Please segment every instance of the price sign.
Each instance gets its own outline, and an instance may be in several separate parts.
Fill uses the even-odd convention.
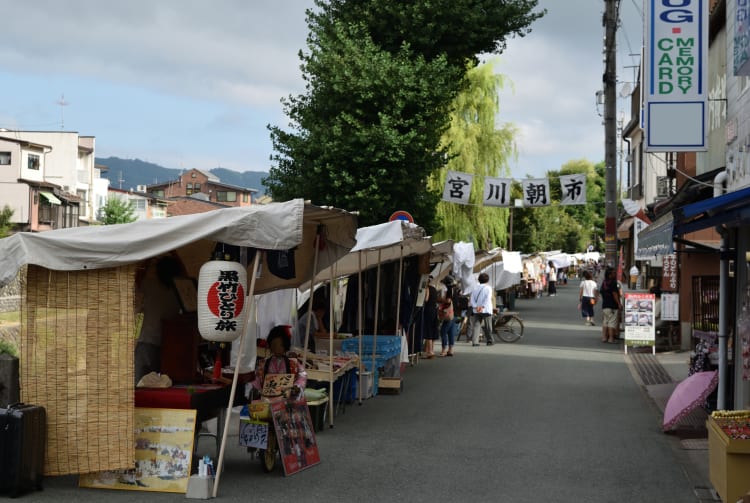
[[[240,422],[239,435],[239,445],[248,447],[252,447],[262,449],[266,449],[268,440],[269,423],[242,418]]]

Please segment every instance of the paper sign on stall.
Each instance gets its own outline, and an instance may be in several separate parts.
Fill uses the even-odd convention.
[[[625,328],[625,348],[627,353],[627,346],[651,346],[655,354],[655,327],[654,312],[655,294],[626,293],[625,298],[623,320]]]

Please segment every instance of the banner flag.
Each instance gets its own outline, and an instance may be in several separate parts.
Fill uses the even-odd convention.
[[[560,175],[561,195],[561,205],[579,205],[586,204],[586,174],[575,174],[573,175]]]
[[[483,204],[487,206],[506,207],[510,206],[512,200],[510,192],[511,191],[512,179],[508,178],[499,178],[485,177],[484,182],[484,191]]]
[[[522,186],[524,206],[546,206],[550,205],[549,186],[549,179],[525,179],[521,181]]]
[[[461,204],[468,204],[473,180],[473,175],[454,171],[448,171],[444,188],[443,196],[443,200],[450,202]]]

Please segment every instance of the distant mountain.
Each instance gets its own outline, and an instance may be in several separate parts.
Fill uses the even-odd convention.
[[[116,157],[96,158],[96,164],[106,166],[109,170],[102,172],[101,177],[110,180],[110,187],[126,190],[135,189],[139,185],[149,185],[177,179],[184,170],[173,168],[168,168],[152,163],[136,159],[123,159]],[[262,186],[261,179],[269,175],[265,172],[246,171],[242,173],[219,167],[207,171],[219,178],[222,183],[258,190],[258,195],[265,195],[265,187]]]

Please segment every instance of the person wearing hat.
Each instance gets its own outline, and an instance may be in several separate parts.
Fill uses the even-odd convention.
[[[293,385],[291,389],[291,397],[299,398],[304,390],[307,380],[307,375],[301,363],[295,358],[288,357],[287,354],[291,347],[291,336],[289,327],[284,325],[280,325],[271,329],[267,337],[266,342],[271,354],[263,363],[260,369],[256,369],[256,376],[254,380],[251,384],[254,389],[262,392],[265,376],[275,374],[293,374]]]

